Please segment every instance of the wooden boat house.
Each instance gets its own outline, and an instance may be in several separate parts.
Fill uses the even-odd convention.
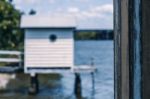
[[[31,74],[40,73],[49,73],[55,69],[55,70],[60,69],[71,69],[74,65],[74,36],[73,38],[75,27],[76,29],[76,23],[75,18],[74,18],[71,16],[42,16],[34,15],[32,16],[22,16],[21,21],[21,29],[22,27],[25,31],[25,35],[24,54],[24,72],[27,73]]]

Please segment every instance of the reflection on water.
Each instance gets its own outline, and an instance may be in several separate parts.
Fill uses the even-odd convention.
[[[95,83],[95,90],[93,90],[92,82],[93,80],[91,76],[93,75],[89,74],[82,74],[81,77],[82,81],[81,83],[82,91],[82,95],[83,99],[113,99],[114,94],[113,89],[113,42],[111,41],[77,41],[75,44],[75,51],[76,49],[75,56],[75,62],[77,65],[84,64],[90,64],[91,58],[92,57],[94,58],[94,62],[96,66],[98,69],[96,73],[94,73],[95,77],[94,81]],[[0,75],[0,85],[7,85],[5,89],[2,88],[0,91],[0,99],[75,99],[74,92],[74,82],[75,76],[74,74],[70,72],[65,72],[67,73],[59,74],[51,74],[39,75],[38,80],[39,78],[40,86],[40,91],[37,95],[33,96],[28,94],[28,89],[30,85],[30,80],[29,75],[25,74],[17,74],[15,78],[14,80],[13,78],[14,76],[4,76],[2,81]],[[9,82],[7,82],[8,80],[9,78]],[[5,78],[6,78],[8,79],[4,79]]]

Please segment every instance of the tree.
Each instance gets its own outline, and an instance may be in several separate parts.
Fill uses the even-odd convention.
[[[8,2],[8,0],[1,0],[0,3],[0,49],[7,50],[5,49],[9,50],[7,49],[12,50],[19,50],[23,48],[23,35],[22,31],[19,27],[20,23],[21,12],[20,11],[15,9],[13,5],[10,3],[13,1],[11,0],[11,2]]]

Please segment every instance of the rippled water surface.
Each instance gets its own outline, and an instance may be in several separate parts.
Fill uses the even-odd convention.
[[[89,65],[91,62],[91,58],[95,59],[94,60],[94,63],[97,68],[97,70],[94,75],[95,75],[95,88],[93,91],[92,84],[92,79],[91,74],[83,74],[81,75],[82,83],[82,98],[85,99],[114,99],[114,84],[113,77],[114,73],[113,62],[113,41],[76,41],[75,44],[75,63],[76,65],[80,65],[84,64]],[[34,96],[28,94],[28,89],[30,85],[30,80],[29,75],[23,74],[18,74],[14,77],[7,77],[7,79],[0,81],[0,85],[4,81],[8,79],[11,79],[7,83],[6,88],[1,88],[0,93],[0,99],[75,99],[74,92],[74,81],[75,77],[73,73],[69,72],[68,72],[61,74],[57,74],[39,75],[40,88],[40,92],[36,95],[32,95]]]

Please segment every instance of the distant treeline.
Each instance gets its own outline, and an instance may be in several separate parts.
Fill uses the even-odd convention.
[[[113,30],[76,30],[75,33],[75,40],[113,40]]]

